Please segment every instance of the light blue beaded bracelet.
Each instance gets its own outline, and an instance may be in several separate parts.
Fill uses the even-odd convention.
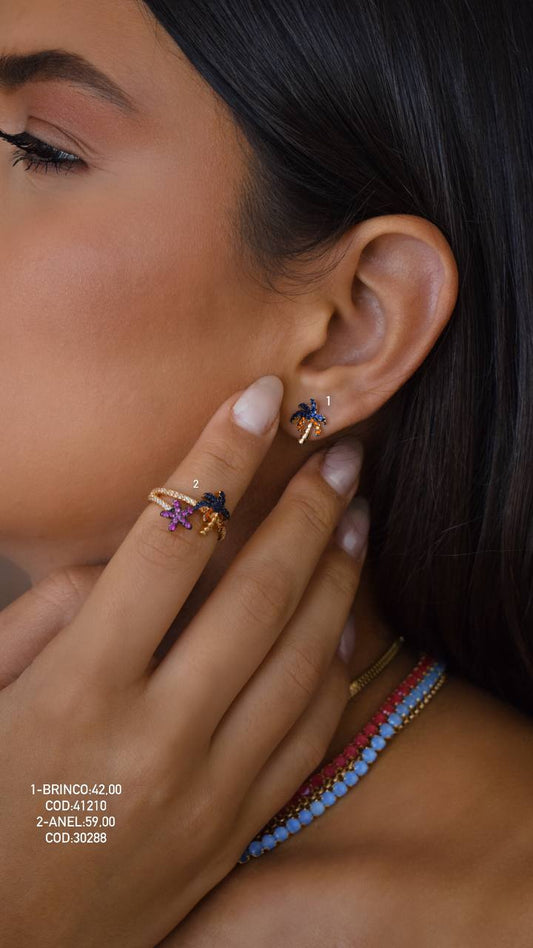
[[[297,816],[291,816],[271,832],[251,841],[239,859],[237,865],[248,862],[251,856],[257,858],[298,832],[333,805],[368,772],[369,768],[376,760],[380,752],[397,732],[407,724],[439,689],[446,679],[446,664],[442,662],[434,662],[416,686],[412,688],[406,696],[396,704],[393,712],[389,713],[386,721],[380,725],[378,734],[373,735],[368,746],[363,749],[356,760],[339,773],[331,788],[323,791],[319,797],[300,810]],[[384,704],[391,700],[389,695]]]

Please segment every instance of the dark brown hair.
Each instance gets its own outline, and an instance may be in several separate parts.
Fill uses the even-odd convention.
[[[367,456],[362,491],[370,501],[372,516],[368,561],[387,621],[413,645],[448,661],[449,668],[531,714],[533,710],[533,261],[532,5],[526,0],[315,0],[143,0],[145,5],[229,108],[252,148],[253,164],[250,180],[243,190],[241,236],[266,276],[284,273],[303,255],[319,258],[348,229],[366,218],[392,213],[415,214],[431,220],[442,230],[456,256],[460,281],[458,301],[449,323],[423,364],[373,419],[380,432],[377,449]]]

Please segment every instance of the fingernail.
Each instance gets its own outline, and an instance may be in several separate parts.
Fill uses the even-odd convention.
[[[341,660],[348,664],[353,654],[355,646],[355,623],[353,614],[350,614],[345,624],[336,654],[338,655]]]
[[[363,456],[363,444],[352,437],[345,437],[332,446],[325,455],[321,467],[321,473],[325,480],[341,495],[349,494],[356,482],[361,468]]]
[[[342,548],[354,558],[359,558],[366,544],[370,523],[370,509],[368,501],[358,494],[344,512],[336,530],[337,541]]]
[[[244,391],[232,408],[233,416],[239,426],[257,435],[265,434],[273,423],[279,412],[283,394],[283,384],[280,378],[274,375],[267,375],[256,380]]]

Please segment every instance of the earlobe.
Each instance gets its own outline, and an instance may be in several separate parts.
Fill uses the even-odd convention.
[[[423,362],[447,324],[455,306],[458,288],[458,272],[453,252],[441,231],[428,220],[412,215],[388,215],[362,222],[345,235],[337,248],[337,264],[327,272],[322,289],[320,311],[324,320],[322,346],[306,353],[295,374],[294,402],[311,391],[323,405],[329,395],[328,424],[327,435],[333,434],[371,416],[401,387]]]

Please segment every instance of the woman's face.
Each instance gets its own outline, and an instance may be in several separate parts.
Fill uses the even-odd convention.
[[[81,56],[112,78],[134,103],[130,113],[78,83],[52,78],[49,65],[42,76],[17,87],[0,82],[0,129],[12,135],[24,131],[84,161],[70,171],[29,167],[29,160],[14,162],[15,146],[0,139],[0,267],[2,342],[0,350],[1,394],[0,456],[2,460],[0,515],[0,552],[22,564],[25,550],[58,547],[77,551],[72,560],[89,562],[107,558],[146,503],[146,492],[164,481],[191,446],[207,419],[226,397],[259,375],[272,371],[281,375],[283,302],[273,306],[251,274],[246,273],[231,230],[245,167],[243,148],[230,114],[138,0],[0,0],[1,55],[23,55],[44,50],[63,50]]]

